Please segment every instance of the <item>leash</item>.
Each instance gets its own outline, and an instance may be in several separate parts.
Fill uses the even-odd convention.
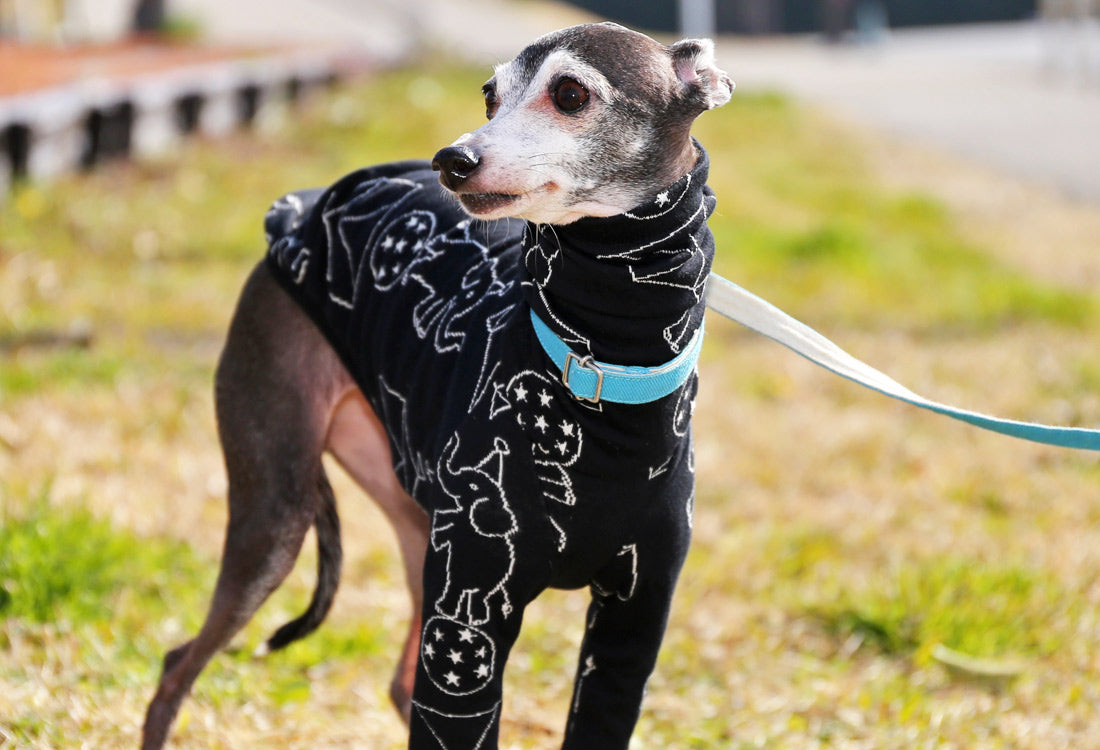
[[[1100,430],[1054,426],[1003,419],[942,404],[925,398],[911,391],[884,374],[849,354],[815,330],[797,320],[770,303],[717,274],[711,273],[706,288],[706,303],[712,310],[752,330],[785,346],[814,363],[834,373],[880,393],[927,410],[953,418],[987,430],[1039,443],[1084,450],[1100,451]]]

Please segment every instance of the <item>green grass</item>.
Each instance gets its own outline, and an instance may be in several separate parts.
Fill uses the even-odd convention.
[[[879,575],[864,587],[843,585],[843,579],[825,575],[825,583],[802,606],[831,633],[844,640],[854,635],[868,645],[892,655],[917,655],[924,660],[938,643],[974,656],[993,657],[1017,656],[1043,657],[1058,649],[1062,635],[1051,627],[1067,597],[1059,583],[1028,566],[977,561],[970,559],[938,559],[923,561],[909,561]]]
[[[133,534],[95,517],[85,509],[54,510],[40,498],[25,514],[4,514],[0,531],[0,618],[20,618],[32,623],[62,622],[80,624],[109,620],[123,591],[137,586],[137,595],[148,601],[155,601],[165,593],[155,584],[162,577],[144,578],[146,572],[174,570],[185,586],[194,586],[199,580],[193,558],[184,544],[163,542],[145,543]]]
[[[85,352],[69,350],[45,354],[31,354],[18,357],[0,371],[0,391],[11,397],[39,392],[45,382],[57,387],[80,388],[109,385],[115,382],[119,374],[127,365],[123,358],[109,356],[90,358]]]
[[[0,534],[0,679],[14,705],[7,706],[0,727],[17,746],[70,746],[76,739],[64,729],[64,706],[56,709],[16,698],[25,691],[31,693],[63,675],[63,684],[53,687],[61,694],[88,695],[95,702],[149,685],[159,667],[147,624],[164,620],[182,604],[195,608],[210,567],[201,565],[185,543],[166,539],[143,539],[79,507],[55,508],[46,504],[48,487],[30,505],[17,512],[4,509]]]
[[[4,515],[0,529],[0,679],[15,691],[31,690],[38,673],[63,673],[65,690],[104,701],[120,694],[140,694],[155,684],[163,651],[175,642],[164,640],[167,629],[193,634],[200,623],[216,568],[213,560],[199,558],[186,544],[178,540],[141,538],[96,516],[84,508],[51,508],[40,499],[24,512]],[[214,662],[199,682],[198,699],[228,709],[257,702],[271,711],[308,700],[313,682],[309,672],[322,662],[387,669],[393,645],[379,623],[331,626],[264,663],[251,658],[251,650],[268,634],[276,617],[286,618],[309,599],[300,583],[280,592],[268,607],[269,617],[247,629],[248,648],[239,648]],[[21,745],[68,746],[73,739],[62,732],[64,705],[51,712],[28,704],[15,706],[11,715],[0,717],[0,728]],[[17,663],[4,655],[20,654]]]
[[[1097,463],[1086,456],[992,443],[863,397],[826,375],[807,375],[728,325],[712,326],[704,362],[714,385],[697,413],[700,452],[696,537],[639,734],[639,748],[876,746],[1052,747],[1050,721],[1095,731],[1098,549]],[[89,349],[24,349],[0,355],[0,726],[17,747],[131,746],[163,652],[198,628],[212,586],[225,508],[209,393],[213,365],[240,283],[263,252],[261,219],[270,201],[290,189],[325,184],[360,165],[425,156],[481,122],[479,88],[487,73],[436,61],[325,96],[280,131],[188,145],[177,158],[22,187],[0,209],[0,337],[87,322],[94,335]],[[739,93],[728,107],[703,115],[695,132],[711,153],[719,271],[820,327],[884,346],[901,344],[923,378],[939,377],[933,361],[964,362],[951,384],[967,399],[1025,389],[1008,403],[1066,402],[1054,418],[1095,422],[1100,368],[1089,344],[1100,332],[1099,297],[1026,276],[973,239],[962,217],[935,196],[886,188],[854,135],[773,93]],[[216,658],[197,684],[180,723],[179,747],[285,746],[401,746],[383,697],[401,639],[403,588],[393,550],[353,495],[340,496],[350,553],[335,616],[316,635],[260,662],[248,656],[254,646],[307,603],[312,578],[312,550],[230,653]],[[519,714],[504,729],[517,747],[553,747],[566,709],[586,603],[582,594],[555,594],[530,612],[509,678]],[[937,642],[976,656],[1020,656],[1037,666],[999,704],[980,688],[955,686],[928,658]],[[1013,374],[1038,359],[1050,362],[1035,376]],[[1038,729],[1013,735],[1009,719]]]
[[[866,328],[910,329],[928,333],[989,331],[1035,320],[1079,328],[1096,319],[1099,308],[1095,297],[1039,282],[1005,266],[967,240],[944,205],[930,195],[882,190],[869,176],[857,148],[831,123],[813,120],[776,94],[738,94],[727,108],[701,117],[695,133],[710,151],[713,164],[711,182],[719,196],[718,214],[711,220],[719,250],[716,269],[769,297],[798,315]]]

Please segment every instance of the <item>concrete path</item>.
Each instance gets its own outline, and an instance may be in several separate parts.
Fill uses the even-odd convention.
[[[878,46],[833,47],[809,38],[759,41],[731,38],[720,40],[719,57],[738,85],[748,88],[775,87],[859,122],[941,148],[1012,175],[1054,187],[1073,197],[1100,204],[1100,82],[1059,73],[1049,67],[1043,30],[1037,22],[896,31]]]
[[[358,45],[379,61],[397,62],[417,52],[434,50],[458,55],[482,65],[509,59],[532,39],[560,27],[597,19],[567,4],[543,0],[237,0],[171,0],[176,12],[198,20],[205,34],[218,42],[322,41]]]

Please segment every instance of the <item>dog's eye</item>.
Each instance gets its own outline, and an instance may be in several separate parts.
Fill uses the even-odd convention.
[[[486,111],[486,115],[487,119],[492,119],[496,112],[499,106],[495,88],[487,84],[483,89]]]
[[[568,78],[563,78],[557,85],[553,92],[554,102],[558,109],[567,113],[576,112],[585,105],[589,97],[589,92],[584,86],[575,80]]]

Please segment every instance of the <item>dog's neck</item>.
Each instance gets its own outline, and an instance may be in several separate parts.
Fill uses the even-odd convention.
[[[585,218],[564,226],[527,224],[524,237],[525,294],[533,310],[577,353],[615,364],[653,366],[671,359],[685,346],[702,322],[704,287],[714,253],[714,241],[705,221],[715,207],[714,195],[706,185],[709,162],[705,151],[696,144],[699,156],[692,171],[629,212],[606,218]]]

